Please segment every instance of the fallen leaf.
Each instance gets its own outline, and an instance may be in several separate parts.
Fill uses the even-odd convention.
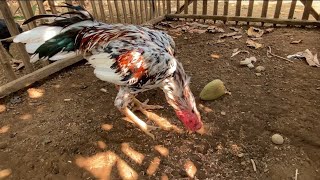
[[[210,26],[207,28],[207,32],[212,33],[224,33],[225,32],[224,29],[220,28],[216,26]]]
[[[219,36],[219,38],[231,37],[239,34],[237,33],[239,32],[233,32],[229,33],[226,33]]]
[[[298,44],[302,42],[301,38],[300,40],[296,40],[289,43],[291,44]]]
[[[211,54],[211,56],[210,54],[211,58],[215,59],[219,59],[220,57],[220,55],[216,54]]]
[[[250,27],[247,32],[248,36],[251,37],[257,37],[255,38],[260,37],[264,34],[264,31],[258,28],[252,27]]]
[[[301,59],[305,59],[309,66],[316,67],[320,67],[320,65],[319,61],[317,57],[317,54],[313,55],[311,51],[308,49],[304,50],[306,51],[295,53],[297,54],[289,55],[286,57],[289,59],[294,58]]]
[[[241,35],[235,35],[237,36],[232,36],[233,39],[239,39],[243,36]]]
[[[234,27],[230,27],[228,28],[234,31],[239,32],[242,30],[239,28]]]
[[[196,29],[192,29],[187,32],[192,33],[196,33],[201,34],[206,32],[206,30]]]
[[[248,40],[246,42],[248,47],[254,47],[256,49],[263,47],[263,45],[254,41],[250,39],[246,39]]]

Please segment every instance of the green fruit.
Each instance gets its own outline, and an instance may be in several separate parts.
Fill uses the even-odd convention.
[[[200,98],[203,100],[213,100],[217,99],[225,94],[226,94],[227,91],[225,87],[223,82],[219,79],[215,79],[206,85],[203,89],[200,94]]]

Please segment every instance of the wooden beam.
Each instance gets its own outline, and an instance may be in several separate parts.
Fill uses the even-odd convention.
[[[228,14],[229,0],[224,0],[224,8],[223,15],[228,15]]]
[[[99,18],[97,11],[97,10],[96,6],[95,1],[90,1],[92,8],[93,12],[93,16],[97,19]]]
[[[19,0],[18,2],[24,16],[24,17],[26,20],[34,16],[33,15],[33,14],[31,6],[30,1],[23,0]],[[36,26],[36,25],[35,21],[28,23],[28,28],[31,29],[35,28]]]
[[[143,22],[143,26],[150,26],[151,25],[152,26],[164,20],[165,20],[165,16],[160,16],[156,18],[155,18],[144,23]]]
[[[4,85],[0,87],[0,96],[1,98],[19,90],[26,87],[30,86],[30,85],[59,71],[66,67],[71,65],[82,60],[83,59],[82,55],[74,58],[62,60],[57,61],[51,64],[46,66],[31,73],[21,77]]]
[[[184,14],[188,14],[188,6],[184,6]],[[185,0],[185,3],[183,4],[189,4],[189,0]]]
[[[129,9],[130,19],[130,23],[133,24],[137,24],[136,19],[134,17],[134,10],[132,2],[132,0],[128,0]]]
[[[43,4],[43,0],[36,0],[37,2],[38,7],[39,9],[39,13],[42,14],[46,14],[46,11]],[[40,20],[41,24],[42,24],[46,22],[46,21],[42,19]]]
[[[249,0],[249,3],[247,16],[250,17],[252,16],[254,4],[254,0]]]
[[[10,81],[12,81],[16,79],[17,78],[10,63],[10,60],[8,54],[6,53],[6,49],[3,47],[1,41],[0,43],[0,64],[1,64],[3,69],[4,69],[6,76],[6,78]]]
[[[202,14],[205,15],[207,15],[207,2],[208,4],[207,0],[203,0],[203,10]]]
[[[236,3],[236,9],[235,16],[240,16],[241,10],[241,1],[243,0],[237,0]]]
[[[171,14],[171,0],[167,0],[167,14]],[[181,12],[180,11],[180,13],[181,13]]]
[[[115,22],[114,17],[112,5],[110,0],[107,0],[107,2],[109,13],[109,19],[111,23],[114,23]]]
[[[197,0],[194,0],[193,3],[193,14],[197,14]],[[178,6],[177,5],[177,7],[178,7]]]
[[[2,1],[0,0],[0,8],[1,12],[6,24],[11,35],[11,36],[15,36],[19,34],[20,33],[12,15],[9,7],[6,1]],[[20,52],[22,56],[22,61],[23,61],[27,72],[29,73],[33,71],[33,67],[31,63],[30,62],[30,58],[28,54],[25,49],[24,45],[23,45],[19,43],[18,48],[18,52]]]
[[[175,14],[178,14],[182,12],[185,8],[186,4],[185,3],[180,7],[181,8],[177,7],[177,12],[176,10]],[[187,6],[188,6],[194,1],[192,0],[188,0],[188,2]]]
[[[138,4],[137,0],[134,0],[134,4],[135,16],[136,22],[137,24],[141,24],[141,19],[140,18]]]
[[[121,16],[120,15],[118,1],[117,0],[115,1],[114,2],[116,13],[117,19],[117,23],[121,23]]]
[[[269,0],[264,0],[263,3],[261,14],[262,19],[263,18],[267,17],[267,13]]]
[[[283,19],[263,18],[246,17],[238,16],[233,16],[235,17],[229,16],[224,16],[204,15],[194,15],[176,14],[167,14],[165,17],[170,19],[175,18],[181,18],[200,19],[210,19],[214,20],[231,21],[235,21],[254,22],[259,22],[275,24],[283,24],[294,25],[315,26],[320,27],[320,21],[306,20],[287,19]]]
[[[48,3],[52,14],[57,14],[58,12],[56,9],[54,2],[54,0],[48,0]]]

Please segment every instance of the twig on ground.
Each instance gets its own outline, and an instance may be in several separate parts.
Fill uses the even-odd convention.
[[[297,168],[295,172],[295,176],[294,180],[298,180],[298,173],[299,175],[298,170]]]
[[[253,167],[254,172],[256,172],[257,171],[256,166],[256,165],[253,159],[250,159],[251,162]]]
[[[288,59],[275,54],[271,52],[271,48],[272,47],[268,46],[267,54],[267,58],[268,56],[269,58],[273,56],[287,61],[293,63],[293,61]]]

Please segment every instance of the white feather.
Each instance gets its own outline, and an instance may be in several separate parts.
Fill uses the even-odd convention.
[[[16,43],[20,42],[23,43],[30,43],[43,42],[49,39],[50,39],[60,33],[62,29],[62,27],[50,26],[40,26],[28,31],[26,31],[16,36],[13,41]]]
[[[93,55],[88,58],[88,62],[95,68],[94,73],[98,79],[119,85],[123,85],[124,83],[124,82],[120,80],[122,79],[120,75],[114,71],[116,71],[117,70],[109,68],[114,64],[112,63],[116,62],[114,60],[109,57],[111,57],[109,53],[102,53],[94,55]]]
[[[43,43],[45,43],[43,40],[42,42],[30,43],[26,44],[26,50],[29,54],[33,54]]]
[[[68,52],[60,52],[49,58],[49,60],[54,61],[60,60],[63,59],[67,59],[72,58],[77,56],[77,53],[75,51],[72,51]]]

